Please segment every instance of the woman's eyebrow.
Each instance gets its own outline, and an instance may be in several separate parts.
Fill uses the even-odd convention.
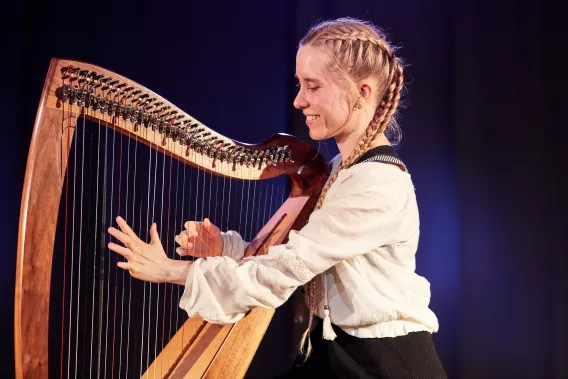
[[[313,78],[303,78],[304,81],[309,82],[320,82],[320,80]],[[298,76],[295,73],[294,77],[299,80]]]

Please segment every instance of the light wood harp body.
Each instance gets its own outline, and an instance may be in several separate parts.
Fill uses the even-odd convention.
[[[29,153],[22,196],[19,229],[15,302],[15,361],[17,378],[71,377],[75,378],[130,377],[167,378],[240,378],[244,376],[274,313],[274,309],[254,308],[235,324],[211,324],[200,318],[189,318],[178,305],[183,286],[140,282],[115,265],[122,258],[107,248],[111,238],[107,230],[121,214],[141,238],[148,240],[148,227],[156,221],[166,253],[174,259],[190,259],[176,255],[173,237],[183,231],[183,222],[208,217],[222,230],[237,230],[249,244],[245,255],[266,254],[269,246],[286,242],[289,231],[305,225],[327,175],[323,158],[310,146],[289,135],[279,134],[260,144],[244,144],[217,133],[155,93],[122,76],[91,64],[54,58],[49,68],[37,113]]]

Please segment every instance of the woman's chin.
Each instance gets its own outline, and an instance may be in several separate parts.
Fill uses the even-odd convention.
[[[317,141],[327,139],[328,137],[322,131],[315,129],[311,129],[310,127],[309,132],[310,138]]]

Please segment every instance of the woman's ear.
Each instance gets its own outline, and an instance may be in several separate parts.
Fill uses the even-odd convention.
[[[367,83],[363,83],[359,85],[359,96],[367,101],[369,101],[371,98],[372,93],[372,89],[370,85]]]

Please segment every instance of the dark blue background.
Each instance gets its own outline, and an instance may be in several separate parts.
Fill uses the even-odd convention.
[[[374,1],[314,1],[182,2],[142,0],[135,2],[33,2],[4,3],[1,14],[2,56],[2,207],[1,332],[4,337],[0,377],[13,377],[13,308],[16,250],[20,198],[33,122],[50,59],[55,56],[86,61],[110,69],[153,90],[220,133],[245,142],[259,142],[278,132],[288,132],[308,140],[303,117],[291,106],[296,90],[294,77],[296,43],[315,21],[349,15],[366,19],[384,28],[406,61],[407,92],[400,119],[404,134],[400,153],[413,174],[420,208],[422,231],[417,261],[418,271],[432,283],[432,308],[440,318],[441,330],[435,336],[436,347],[451,378],[568,378],[567,277],[564,169],[566,63],[559,58],[567,37],[560,11],[549,2],[504,0],[494,3],[488,0]],[[332,141],[316,145],[328,157],[338,152]],[[281,358],[270,356],[258,365],[272,365]]]

